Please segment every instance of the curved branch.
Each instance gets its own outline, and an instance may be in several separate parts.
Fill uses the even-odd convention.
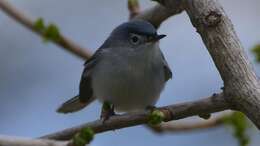
[[[85,127],[90,127],[95,133],[99,133],[111,130],[122,129],[120,128],[130,127],[138,125],[147,123],[148,121],[149,112],[145,111],[141,111],[143,112],[140,112],[125,114],[118,116],[114,116],[112,117],[104,123],[103,122],[102,120],[98,120],[67,129],[51,134],[46,135],[39,138],[61,140],[68,140],[72,138],[75,134]],[[214,94],[213,96],[203,99],[197,100],[197,101],[181,103],[158,108],[158,109],[164,113],[165,117],[165,122],[173,120],[176,120],[188,117],[193,116],[204,114],[210,114],[210,113],[222,111],[228,109],[229,107],[224,98],[223,94]]]
[[[166,133],[183,132],[188,132],[196,130],[201,130],[211,128],[217,127],[222,125],[222,121],[219,119],[210,119],[206,121],[197,122],[193,123],[164,123],[157,126],[148,126],[149,129],[156,133],[160,133],[158,134],[164,133],[162,134]]]
[[[6,0],[0,0],[0,9],[1,9],[7,14],[18,22],[37,34],[41,36],[43,36],[42,32],[38,30],[34,27],[34,21],[32,20],[27,16],[13,6]],[[66,50],[79,57],[85,60],[86,60],[91,56],[91,52],[87,49],[85,49],[75,43],[63,35],[61,33],[59,41],[53,42],[60,46]]]
[[[147,126],[147,128],[156,133],[161,134],[167,133],[182,132],[188,132],[196,130],[201,130],[218,127],[223,125],[224,123],[223,119],[227,117],[232,115],[233,112],[223,112],[222,114],[215,117],[213,117],[207,120],[204,120],[188,122],[179,121],[173,122],[164,123],[154,126]]]
[[[135,19],[141,19],[149,21],[151,23],[157,28],[161,25],[161,23],[167,19],[172,16],[180,13],[184,10],[181,2],[175,1],[174,1],[169,5],[172,7],[165,7],[159,4],[158,4],[153,7],[147,9],[138,13],[139,14],[132,18]]]

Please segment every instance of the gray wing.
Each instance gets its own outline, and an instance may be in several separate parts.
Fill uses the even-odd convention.
[[[92,86],[92,80],[91,75],[92,77],[92,71],[93,69],[96,65],[99,60],[99,56],[101,53],[102,49],[98,49],[90,59],[86,61],[84,65],[85,67],[82,74],[80,84],[79,93],[79,97],[80,101],[85,102],[90,102],[95,99],[94,98]]]
[[[84,71],[83,71],[80,84],[80,88],[79,99],[84,102],[90,102],[94,100],[95,98],[93,94],[92,83],[92,78],[91,80],[92,72],[93,68],[96,66],[99,61],[101,57],[100,57],[103,52],[108,48],[110,47],[109,39],[107,39],[93,55],[90,59],[86,61],[84,65],[85,65]]]
[[[161,55],[163,60],[163,70],[164,68],[165,81],[167,81],[172,78],[172,72],[166,60],[165,59],[165,58],[162,52],[161,51]]]
[[[96,65],[97,61],[97,53],[95,53],[90,59],[86,61],[84,70],[83,71],[81,78],[80,84],[79,95],[72,98],[61,105],[57,110],[57,112],[62,113],[70,113],[78,111],[82,109],[92,102],[95,98],[93,95],[93,92],[91,80],[91,76],[93,68]]]

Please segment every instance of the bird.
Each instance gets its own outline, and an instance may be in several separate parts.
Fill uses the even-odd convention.
[[[72,113],[81,110],[93,101],[97,99],[103,103],[109,103],[111,111],[107,113],[114,115],[114,110],[118,112],[133,112],[147,109],[149,107],[154,107],[162,92],[167,81],[172,78],[172,72],[159,46],[159,41],[167,35],[162,34],[158,34],[156,29],[150,22],[143,20],[133,20],[121,24],[114,29],[102,45],[97,50],[92,57],[85,62],[83,71],[79,87],[79,94],[62,104],[57,110],[58,113]],[[106,111],[104,115],[102,109],[101,116],[106,116]]]

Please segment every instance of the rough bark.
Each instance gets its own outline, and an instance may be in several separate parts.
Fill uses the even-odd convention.
[[[224,93],[227,101],[232,109],[241,111],[247,115],[254,123],[260,129],[260,88],[258,80],[252,67],[244,51],[244,49],[234,29],[231,21],[226,14],[223,8],[217,0],[157,0],[162,6],[157,5],[153,8],[147,10],[135,17],[147,20],[156,26],[158,26],[172,14],[177,14],[184,9],[188,14],[193,25],[201,36],[203,41],[209,52],[224,82]]]
[[[184,0],[185,9],[189,16],[193,25],[201,36],[203,41],[207,48],[223,80],[224,84],[224,92],[226,99],[229,103],[231,108],[241,111],[247,115],[254,123],[260,129],[260,92],[258,80],[252,68],[241,44],[230,20],[220,4],[217,0]]]
[[[230,20],[226,14],[223,8],[217,0],[157,0],[162,6],[157,5],[153,8],[147,10],[135,17],[147,20],[156,26],[158,26],[172,14],[176,14],[180,12],[184,9],[188,14],[193,25],[201,36],[203,41],[209,52],[224,82],[224,93],[227,101],[232,109],[241,111],[247,115],[254,123],[260,129],[260,88],[258,80],[252,67],[247,57]]]

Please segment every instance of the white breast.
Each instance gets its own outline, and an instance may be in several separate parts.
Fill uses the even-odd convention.
[[[92,83],[93,88],[95,97],[102,101],[107,101],[115,105],[115,109],[121,111],[132,111],[144,109],[148,106],[154,105],[159,97],[165,83],[163,65],[161,62],[161,56],[159,56],[155,53],[147,54],[145,55],[143,54],[126,56],[124,55],[117,54],[106,56],[100,61],[97,67],[93,70]]]

